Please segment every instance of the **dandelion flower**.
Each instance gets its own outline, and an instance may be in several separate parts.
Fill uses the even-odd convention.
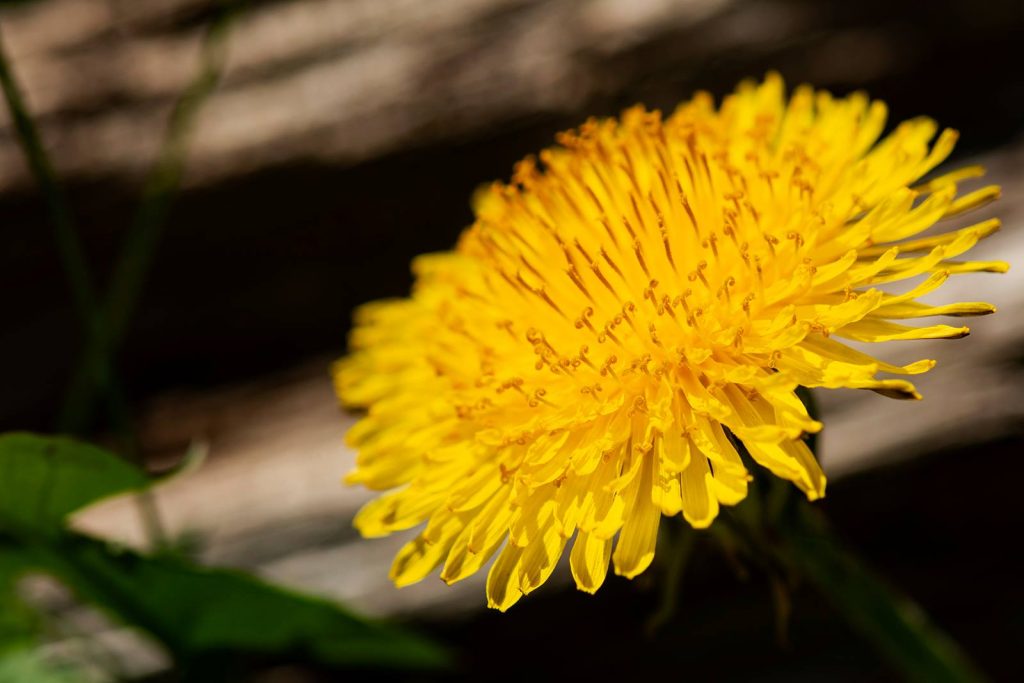
[[[356,314],[350,355],[335,365],[336,387],[343,403],[368,410],[346,437],[359,456],[347,482],[388,492],[365,505],[354,522],[364,536],[375,537],[427,523],[395,558],[390,577],[400,586],[418,582],[441,565],[441,579],[454,583],[482,569],[493,557],[486,588],[489,605],[503,610],[545,582],[570,543],[570,568],[578,588],[593,593],[603,584],[610,563],[617,574],[633,578],[651,565],[661,516],[682,515],[694,528],[708,527],[723,506],[743,501],[751,478],[737,449],[741,445],[756,465],[792,482],[812,500],[824,495],[826,479],[802,436],[822,429],[794,393],[797,387],[868,389],[893,398],[921,398],[906,377],[930,370],[931,359],[895,367],[846,343],[963,337],[966,326],[904,324],[909,319],[990,314],[992,305],[972,302],[932,306],[916,301],[956,273],[1006,270],[1005,263],[955,260],[1000,225],[993,219],[957,230],[918,236],[940,221],[997,197],[994,185],[958,197],[957,183],[983,173],[975,166],[919,182],[951,153],[957,134],[924,117],[904,122],[880,141],[887,108],[859,93],[842,99],[801,86],[787,100],[781,78],[772,73],[760,84],[745,82],[718,107],[702,92],[667,117],[636,106],[617,119],[592,120],[558,138],[559,145],[517,164],[510,184],[495,183],[475,197],[475,220],[451,252],[421,256],[414,261],[415,284],[410,298],[365,304]],[[892,293],[886,285],[910,282]]]

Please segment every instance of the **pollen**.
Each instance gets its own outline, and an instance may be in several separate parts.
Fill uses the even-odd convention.
[[[367,411],[346,436],[359,455],[348,482],[384,492],[360,511],[354,524],[367,537],[423,526],[395,558],[390,577],[401,587],[421,580],[439,568],[445,582],[459,581],[490,565],[487,582],[488,605],[503,610],[545,582],[569,544],[571,573],[581,591],[595,592],[610,568],[630,579],[650,566],[662,517],[680,515],[695,528],[709,527],[721,508],[746,498],[751,462],[796,485],[811,501],[825,495],[826,478],[803,438],[822,429],[794,393],[798,387],[871,390],[892,398],[921,398],[906,377],[930,370],[929,359],[896,367],[847,343],[960,337],[968,332],[964,326],[906,324],[922,317],[985,315],[995,308],[974,302],[930,306],[918,301],[956,273],[1006,271],[1006,263],[957,260],[999,225],[992,219],[953,231],[923,231],[998,197],[997,186],[958,195],[958,185],[981,174],[976,166],[938,176],[932,172],[952,151],[957,135],[924,117],[903,122],[882,138],[887,108],[859,93],[841,99],[803,86],[787,97],[781,78],[771,73],[762,83],[744,82],[718,106],[701,92],[668,116],[636,106],[615,119],[593,120],[558,136],[558,145],[516,165],[510,184],[496,183],[475,197],[475,220],[452,250],[415,259],[415,284],[409,298],[367,304],[357,311],[348,355],[333,368],[341,402]]]

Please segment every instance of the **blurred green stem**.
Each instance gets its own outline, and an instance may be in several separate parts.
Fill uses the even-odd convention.
[[[78,313],[91,335],[96,333],[91,328],[100,322],[96,320],[97,298],[95,286],[62,189],[43,145],[38,131],[25,103],[15,77],[9,65],[4,47],[2,26],[0,26],[0,82],[16,133],[16,137],[21,147],[30,170],[37,182],[54,230],[56,244]]]
[[[173,196],[179,185],[185,161],[188,140],[199,109],[219,82],[225,60],[226,37],[234,5],[227,4],[213,21],[203,42],[200,71],[183,93],[172,113],[165,139],[156,164],[145,184],[138,214],[127,235],[109,285],[108,294],[102,307],[67,201],[6,57],[0,33],[0,80],[16,131],[28,165],[40,188],[55,234],[55,240],[77,310],[85,328],[87,341],[82,361],[74,374],[59,421],[60,431],[78,431],[85,427],[94,409],[96,396],[103,396],[113,425],[120,435],[124,456],[136,461],[141,458],[128,405],[112,367],[112,360],[137,303]],[[161,546],[165,537],[159,514],[151,493],[143,493],[137,499],[142,521],[152,542]]]
[[[863,564],[856,555],[844,547],[828,528],[822,515],[809,504],[800,504],[794,521],[777,526],[784,543],[774,546],[781,559],[788,562],[823,594],[854,628],[861,632],[884,655],[910,679],[929,683],[983,681],[984,677],[953,640],[931,623],[924,611],[908,597],[895,591]]]
[[[146,273],[150,266],[172,200],[179,187],[185,164],[189,140],[201,108],[220,81],[227,55],[227,35],[233,13],[227,5],[208,27],[202,46],[199,71],[181,95],[172,112],[163,144],[155,165],[146,181],[140,202],[140,208],[127,235],[118,261],[112,275],[105,306],[112,340],[119,342],[137,305]]]
[[[92,397],[111,388],[111,376],[103,371],[105,359],[116,353],[126,331],[128,323],[137,306],[173,197],[179,187],[185,163],[188,144],[199,111],[219,82],[224,68],[229,27],[235,13],[236,3],[225,3],[209,27],[203,41],[199,71],[180,97],[171,114],[166,135],[156,162],[145,183],[138,212],[125,238],[112,274],[103,308],[105,328],[90,336],[78,367],[73,376],[62,410],[60,423],[65,429],[79,430],[89,421],[93,407]]]
[[[656,612],[651,616],[646,625],[647,633],[652,635],[671,620],[678,608],[682,580],[698,533],[688,526],[679,523],[673,533],[665,533],[665,549],[669,554],[669,559],[665,574],[662,580],[662,594],[660,603]]]
[[[77,312],[90,343],[95,345],[98,351],[105,350],[106,326],[100,311],[95,283],[61,185],[43,145],[40,134],[26,105],[14,74],[9,65],[0,29],[0,82],[16,133],[28,166],[39,187],[53,228],[56,246]],[[97,353],[96,361],[89,369],[96,384],[108,385],[112,373],[107,353]]]
[[[122,447],[126,455],[138,462],[142,459],[130,413],[117,384],[116,378],[110,371],[111,359],[117,351],[136,307],[175,193],[179,187],[185,164],[189,139],[199,111],[219,82],[225,66],[228,30],[234,15],[235,3],[225,3],[207,30],[202,46],[199,71],[180,97],[171,114],[166,134],[155,165],[145,183],[138,212],[126,236],[112,274],[103,308],[95,317],[105,324],[91,329],[82,359],[73,376],[61,413],[60,424],[68,430],[81,430],[91,417],[94,395],[108,396],[111,419],[122,436]],[[152,544],[158,547],[165,547],[167,538],[153,493],[147,490],[136,497],[145,531]]]
[[[796,576],[808,581],[828,600],[848,623],[874,645],[879,652],[909,680],[958,683],[984,681],[984,677],[953,640],[934,625],[914,601],[890,587],[841,542],[828,525],[819,507],[808,502],[791,484],[766,473],[755,465],[742,443],[738,442],[738,450],[754,477],[748,498],[739,505],[724,512],[718,525],[727,540],[735,539],[768,572],[781,603],[780,619],[784,619],[788,610],[786,588]],[[814,419],[821,417],[810,393],[802,388],[798,393]]]
[[[134,432],[126,399],[114,375],[111,354],[107,346],[108,330],[104,313],[100,308],[94,281],[70,210],[54,168],[44,148],[39,134],[7,59],[0,31],[0,81],[17,135],[30,170],[39,185],[54,231],[55,240],[62,265],[68,279],[71,293],[91,347],[95,349],[93,362],[89,369],[89,377],[94,385],[102,387],[111,419],[125,446],[124,456],[134,461],[139,461],[139,451],[134,445]],[[163,542],[162,524],[151,494],[145,493],[136,499],[148,536],[156,545]]]

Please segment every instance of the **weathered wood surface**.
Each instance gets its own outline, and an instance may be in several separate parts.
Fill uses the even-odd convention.
[[[541,2],[532,0],[306,0],[287,3],[252,3],[233,28],[228,45],[230,58],[223,85],[203,112],[191,150],[190,183],[201,184],[298,157],[353,162],[387,152],[414,141],[422,143],[440,135],[467,134],[531,113],[571,109],[602,84],[585,54],[591,50],[623,51],[670,26],[688,25],[728,6],[728,0]],[[105,0],[58,0],[5,11],[3,33],[33,110],[41,117],[44,133],[65,176],[129,175],[151,165],[171,103],[198,70],[203,23],[186,21],[212,4],[195,0],[112,2]],[[0,190],[29,182],[4,118],[0,122]]]
[[[807,0],[429,0],[304,0],[293,2],[248,2],[228,41],[229,61],[223,84],[202,114],[192,148],[188,184],[200,185],[299,158],[352,163],[417,143],[462,138],[532,115],[579,111],[581,105],[613,102],[622,107],[638,99],[668,107],[698,84],[753,75],[771,65],[821,86],[858,87],[892,75],[910,79],[891,87],[915,86],[914,69],[933,69],[953,58],[967,70],[967,59],[986,65],[1006,48],[1020,9],[1011,2],[992,0],[983,12],[937,2],[925,23],[915,9],[881,1],[830,4]],[[171,105],[197,71],[203,30],[215,3],[210,0],[52,0],[4,8],[0,17],[5,43],[60,170],[67,178],[126,177],[150,167]],[[0,115],[0,192],[29,183],[4,111]],[[1014,95],[1012,78],[983,79],[984,72],[958,83],[960,90],[1004,83],[1003,99]],[[983,113],[998,127],[1000,112],[989,109]],[[943,93],[925,91],[922,96],[941,101]],[[965,116],[981,116],[964,106]]]

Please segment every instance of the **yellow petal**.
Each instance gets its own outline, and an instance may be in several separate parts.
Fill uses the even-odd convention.
[[[581,530],[575,539],[570,556],[570,562],[571,570],[577,586],[580,590],[590,593],[596,592],[605,580],[610,559],[612,544],[612,539],[601,539]]]
[[[528,594],[541,585],[547,580],[561,557],[567,540],[560,532],[560,528],[552,520],[541,534],[538,540],[526,549],[522,557],[519,587],[523,594]]]
[[[951,205],[945,215],[947,217],[955,216],[967,212],[984,205],[999,198],[1001,194],[1001,188],[996,185],[990,185],[960,197]]]
[[[802,440],[796,440],[777,443],[744,442],[753,459],[777,476],[790,480],[805,492],[809,499],[813,500],[823,496],[826,482],[825,476],[813,454]]]
[[[444,519],[438,526],[440,530],[436,541],[429,541],[423,533],[405,545],[398,553],[391,567],[390,578],[399,587],[410,585],[421,580],[438,566],[446,556],[465,524],[465,520],[453,514],[443,512],[438,514]]]
[[[874,312],[879,317],[899,319],[908,319],[939,316],[963,317],[993,314],[997,310],[992,304],[981,302],[964,302],[935,306],[931,306],[912,301],[904,303],[882,306]]]
[[[652,499],[652,491],[654,487],[654,477],[655,459],[650,452],[641,458],[643,462],[640,472],[627,494],[630,504],[626,514],[626,520],[619,534],[613,557],[616,574],[631,578],[644,571],[653,561],[661,512]]]
[[[516,603],[523,596],[519,586],[521,570],[521,562],[524,549],[507,543],[488,573],[486,588],[488,606],[503,612]]]
[[[365,538],[370,538],[384,536],[398,530],[408,529],[421,523],[443,502],[444,491],[426,492],[404,489],[398,492],[389,494],[370,501],[362,507],[355,517],[353,524]]]
[[[717,498],[711,492],[711,485],[709,481],[712,477],[706,457],[691,457],[691,462],[686,470],[680,474],[682,509],[684,517],[694,528],[707,528],[717,515],[719,508]]]
[[[675,423],[656,443],[656,448],[664,467],[670,471],[681,472],[687,467],[690,457],[690,447],[689,440],[682,435],[684,427]]]
[[[662,514],[668,516],[673,516],[681,513],[682,509],[682,504],[680,488],[679,472],[674,469],[667,471],[663,468],[659,475],[659,485],[660,489],[659,504]]]
[[[500,536],[493,540],[487,545],[481,547],[478,551],[471,548],[469,541],[471,529],[467,527],[456,540],[448,555],[441,573],[441,579],[450,585],[464,579],[480,570],[483,566],[494,554],[505,539]]]
[[[999,219],[994,218],[958,230],[913,240],[902,242],[896,245],[901,253],[905,254],[922,251],[929,251],[937,246],[951,243],[966,233],[973,233],[978,239],[986,237],[1000,229],[1001,223]],[[860,256],[865,257],[882,254],[893,245],[881,245],[860,250]]]
[[[1004,261],[971,261],[963,262],[959,261],[943,260],[934,267],[945,270],[952,274],[980,272],[1005,273],[1009,271],[1010,265]]]
[[[953,327],[946,325],[937,325],[919,328],[910,327],[875,319],[865,319],[843,327],[836,331],[836,335],[857,341],[870,342],[880,342],[898,340],[931,339],[953,339],[963,337],[970,333],[968,327]]]

